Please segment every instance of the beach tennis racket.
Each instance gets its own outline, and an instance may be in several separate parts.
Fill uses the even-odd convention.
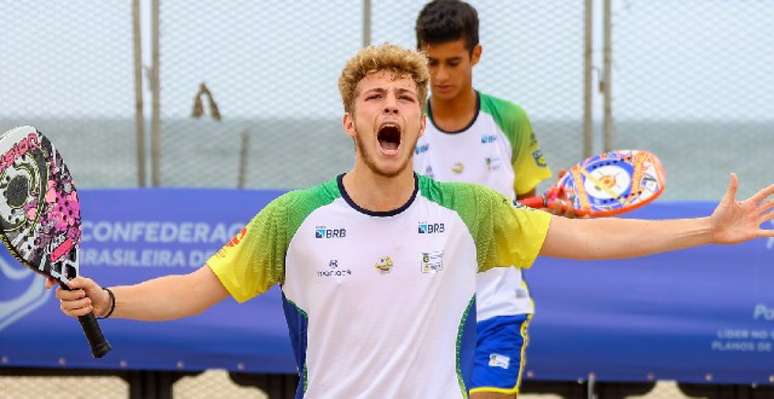
[[[543,195],[519,200],[522,204],[535,208],[549,207],[554,201],[563,200],[569,203],[578,216],[598,217],[616,215],[630,211],[652,202],[663,192],[665,183],[665,172],[659,159],[651,152],[639,150],[619,150],[604,153],[589,158],[573,166]]]
[[[34,271],[57,280],[64,289],[69,289],[65,283],[79,275],[79,241],[81,234],[80,202],[70,172],[52,143],[34,127],[24,126],[7,131],[0,138],[0,238],[12,256]],[[95,358],[101,358],[112,348],[104,337],[93,313],[78,317]]]

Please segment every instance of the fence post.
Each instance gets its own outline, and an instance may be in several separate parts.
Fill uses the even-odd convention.
[[[243,129],[240,134],[240,154],[239,161],[238,184],[238,188],[242,190],[245,186],[247,169],[247,160],[249,144],[249,140],[248,129]]]
[[[152,57],[151,76],[152,100],[151,140],[152,185],[157,188],[160,184],[160,161],[161,157],[160,120],[160,90],[159,71],[160,67],[159,62],[159,4],[160,0],[152,0],[152,15],[151,19],[152,31]]]
[[[604,0],[603,13],[604,37],[604,55],[603,60],[604,64],[603,69],[603,84],[604,117],[603,121],[604,139],[604,151],[611,151],[613,146],[613,127],[612,104],[612,31],[611,26],[612,22],[611,11],[611,0]]]
[[[142,83],[142,56],[140,10],[140,0],[132,0],[133,43],[134,69],[135,107],[134,119],[135,123],[137,152],[137,175],[138,187],[145,187],[146,183],[146,175],[145,140],[144,109]]]
[[[583,159],[590,157],[592,153],[593,137],[593,120],[592,107],[593,103],[592,86],[592,75],[593,71],[592,59],[593,19],[593,0],[585,0],[584,33],[584,54],[583,75],[584,76],[583,89]]]
[[[363,0],[363,6],[362,4],[363,13],[362,17],[363,21],[362,30],[362,46],[365,47],[369,46],[371,43],[371,19],[372,15],[371,8],[371,0]]]

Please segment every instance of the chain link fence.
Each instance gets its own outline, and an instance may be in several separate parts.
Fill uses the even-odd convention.
[[[136,185],[136,152],[133,118],[133,99],[131,23],[131,9],[128,1],[74,2],[44,1],[23,3],[7,0],[0,0],[0,112],[0,132],[19,125],[33,125],[51,137],[75,174],[80,187],[130,187]]]
[[[180,1],[164,1],[161,5],[161,82],[163,143],[162,148],[162,184],[167,186],[236,187],[240,185],[240,169],[243,186],[255,188],[293,188],[318,183],[346,170],[352,163],[352,144],[342,132],[340,120],[342,110],[337,89],[338,75],[345,62],[361,45],[361,7],[358,1],[333,1],[324,3],[308,0],[283,3],[267,3],[248,1],[203,4]],[[215,120],[209,99],[203,99],[200,119],[192,118],[196,96],[201,83],[205,84],[221,117],[220,121]]]
[[[363,7],[358,1],[327,2],[303,1],[268,7],[249,2],[202,6],[191,3],[164,1],[161,10],[162,185],[215,187],[292,188],[318,183],[351,167],[353,156],[351,141],[342,133],[340,118],[342,111],[336,85],[341,66],[363,43]],[[476,85],[483,91],[518,102],[528,111],[550,162],[566,166],[581,158],[580,129],[582,122],[582,61],[583,5],[556,1],[542,3],[482,1],[472,3],[480,10],[482,42],[486,49],[483,62],[476,68]],[[372,1],[370,43],[392,42],[411,48],[415,47],[413,25],[423,1]],[[215,120],[208,96],[201,97],[201,117],[195,118],[195,97],[204,82],[222,120]]]
[[[613,113],[616,123],[614,146],[649,149],[660,156],[667,171],[667,187],[663,198],[718,200],[724,192],[730,171],[735,171],[740,178],[740,196],[751,195],[755,189],[771,183],[774,174],[770,166],[774,158],[774,81],[770,73],[774,60],[774,24],[774,4],[766,1],[729,2],[721,0],[659,1],[629,1],[614,2],[612,23],[613,37]]]

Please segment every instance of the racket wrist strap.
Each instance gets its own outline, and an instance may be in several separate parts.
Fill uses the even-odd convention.
[[[97,318],[99,319],[105,319],[109,318],[112,314],[115,308],[115,302],[116,302],[114,294],[110,289],[106,287],[102,287],[103,291],[104,290],[108,293],[110,301],[110,306],[108,312],[103,316]]]

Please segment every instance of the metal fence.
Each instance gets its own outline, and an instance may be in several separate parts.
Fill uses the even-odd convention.
[[[692,0],[679,2],[661,1],[615,1],[612,8],[614,142],[616,147],[633,147],[649,149],[660,155],[667,169],[668,181],[665,199],[719,199],[725,189],[729,171],[736,171],[741,180],[740,195],[749,195],[755,189],[771,182],[774,177],[770,167],[774,158],[774,82],[770,73],[774,60],[774,24],[774,4],[767,1],[730,2],[719,0]]]
[[[318,183],[350,167],[353,147],[340,128],[341,107],[335,83],[344,61],[364,43],[393,42],[414,48],[413,23],[423,1],[404,0],[264,3],[248,1],[222,3],[140,0],[139,36],[133,33],[132,2],[116,0],[96,3],[43,1],[17,6],[5,0],[0,20],[4,27],[0,49],[0,129],[32,123],[53,137],[78,177],[81,187],[134,187],[158,170],[157,182],[164,186],[291,188]],[[472,2],[479,11],[484,55],[474,74],[477,89],[515,101],[528,111],[548,161],[555,169],[566,167],[585,156],[584,145],[594,152],[603,150],[604,93],[609,93],[613,148],[647,148],[662,156],[669,178],[665,199],[716,199],[725,188],[726,172],[735,169],[742,179],[742,195],[771,179],[763,165],[771,161],[774,144],[774,120],[769,109],[774,97],[774,81],[767,72],[774,59],[774,42],[769,40],[774,7],[766,1],[735,2],[702,0],[680,2],[604,0],[581,2],[550,0],[540,2],[481,0]],[[138,159],[135,113],[138,92],[142,98],[145,159]],[[584,109],[590,108],[593,143],[583,143]],[[139,81],[135,82],[134,43],[140,44]],[[584,70],[584,39],[594,46],[589,54],[590,70]],[[584,77],[590,73],[592,93],[584,99]],[[151,162],[153,137],[158,137],[158,162]],[[154,102],[158,103],[158,135],[154,135]],[[151,12],[157,3],[159,25],[155,31]],[[156,30],[158,59],[152,57]],[[156,71],[158,75],[158,97],[153,92]],[[610,38],[610,51],[605,53],[605,37]],[[583,14],[590,4],[592,19]],[[604,18],[607,5],[611,19]]]
[[[34,125],[51,137],[83,185],[93,187],[130,187],[136,184],[135,143],[132,102],[133,98],[131,30],[131,11],[128,1],[74,2],[45,1],[22,3],[6,0],[0,0],[0,103],[0,130],[5,131],[17,125],[28,124]]]
[[[352,146],[340,127],[341,108],[336,83],[342,64],[365,42],[376,44],[391,42],[414,48],[413,24],[423,1],[373,1],[366,16],[371,32],[362,33],[364,18],[362,4],[351,1],[320,3],[311,1],[269,6],[248,2],[209,5],[205,7],[183,2],[162,2],[161,15],[162,185],[235,187],[240,183],[239,165],[243,163],[245,187],[296,187],[318,183],[347,169],[352,163]],[[521,103],[531,116],[547,155],[558,165],[569,165],[583,156],[579,144],[582,119],[582,75],[583,5],[557,1],[542,3],[481,1],[473,3],[481,12],[481,39],[486,49],[483,63],[476,69],[476,85],[483,91]],[[217,106],[220,122],[213,119],[208,97],[203,97],[201,119],[191,118],[196,93],[204,82]]]
[[[346,59],[360,47],[360,3],[351,1],[263,3],[248,1],[204,4],[179,1],[166,1],[161,4],[161,17],[162,185],[235,187],[239,184],[240,154],[244,153],[245,187],[291,188],[316,183],[344,170],[351,164],[351,144],[341,132],[339,118],[341,113],[336,83],[338,74]],[[209,98],[203,98],[201,119],[191,118],[195,95],[205,82],[220,115],[220,122],[213,118]]]

